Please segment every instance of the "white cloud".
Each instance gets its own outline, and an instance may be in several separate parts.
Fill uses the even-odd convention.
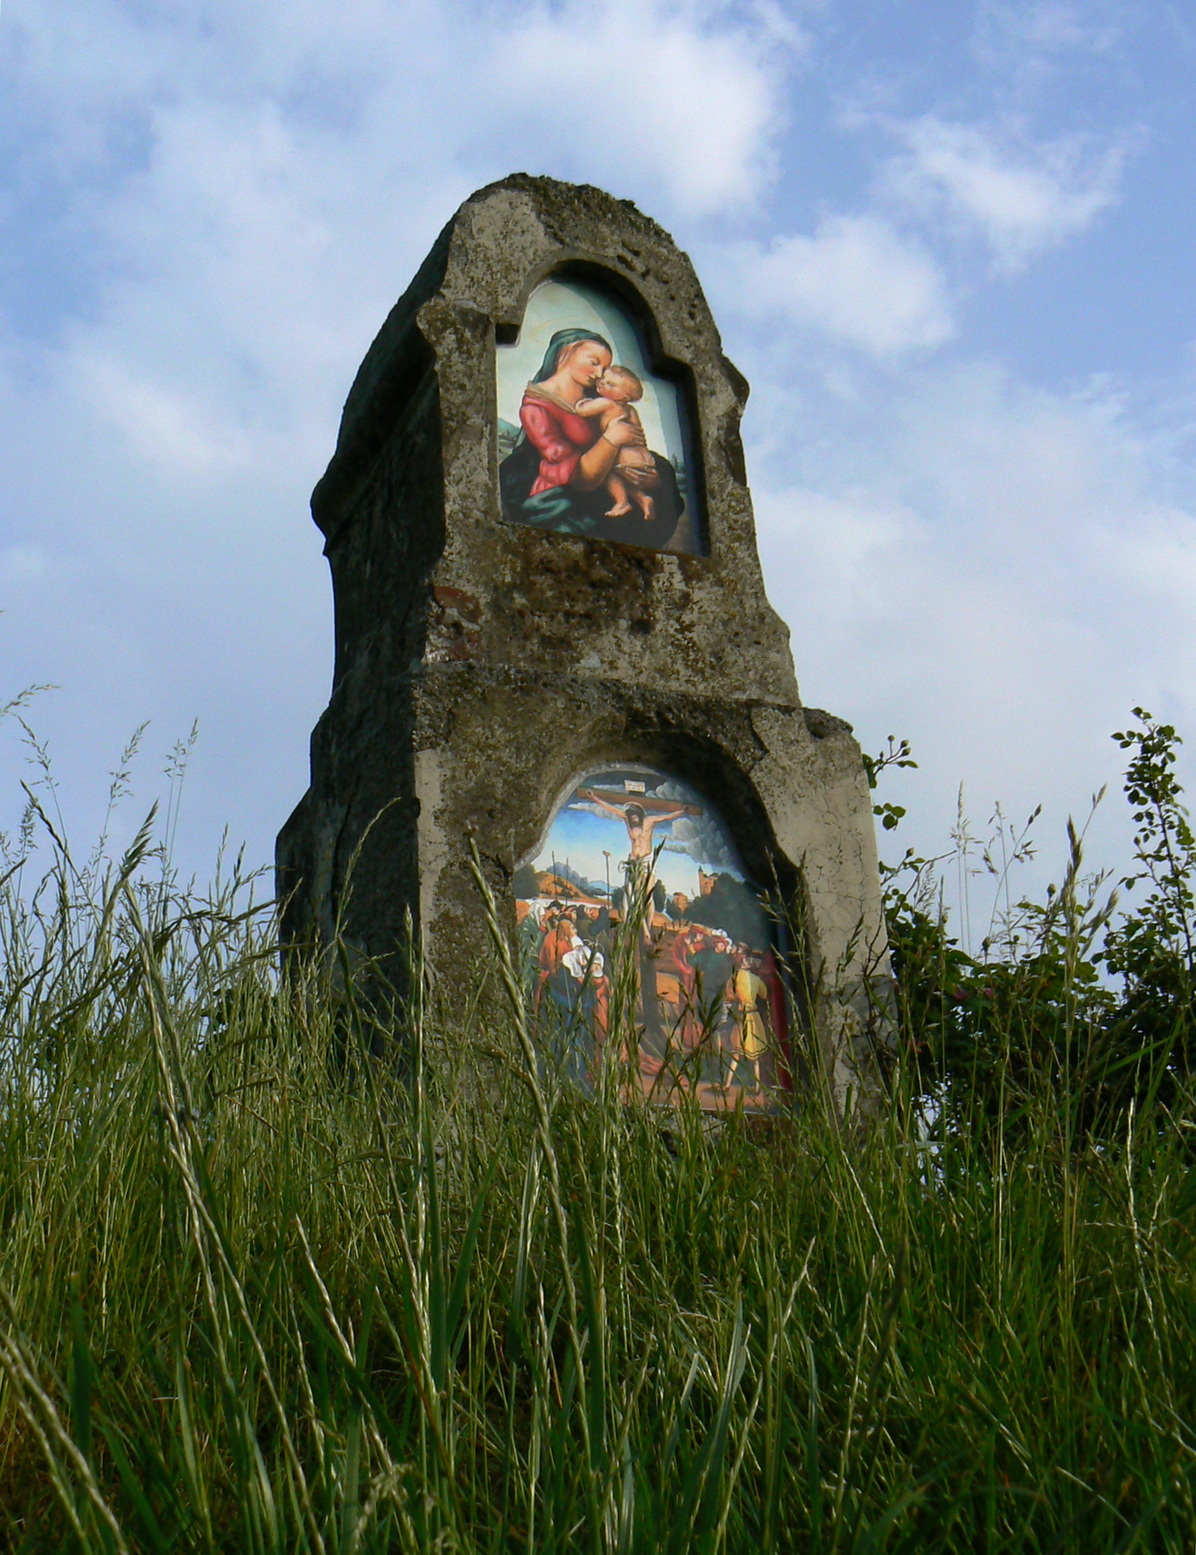
[[[778,238],[765,250],[741,247],[730,255],[739,283],[727,296],[746,316],[779,316],[815,327],[878,358],[892,357],[908,351],[937,347],[953,336],[954,326],[944,278],[930,253],[919,242],[902,236],[889,224],[873,215],[824,217],[812,237],[798,235]]]
[[[874,492],[848,489],[836,494],[814,489],[791,488],[767,502],[771,522],[775,513],[784,512],[783,525],[790,539],[800,537],[800,548],[805,554],[804,572],[818,574],[820,588],[828,589],[837,612],[849,619],[864,600],[858,592],[874,570],[886,570],[897,556],[907,550],[920,524],[915,514],[906,507],[883,504]]]
[[[721,4],[618,0],[526,7],[349,0],[334,9],[300,0],[281,17],[262,4],[217,3],[200,18],[142,12],[135,22],[125,7],[65,0],[62,7],[28,13],[14,24],[25,98],[44,133],[28,138],[23,176],[28,187],[70,189],[59,238],[87,256],[93,294],[79,298],[54,287],[47,305],[78,316],[51,370],[115,385],[109,416],[144,446],[142,431],[186,460],[225,459],[251,433],[333,413],[368,339],[454,205],[474,187],[515,168],[601,182],[659,214],[709,215],[753,202],[766,184],[781,119],[781,71],[802,42],[769,8],[734,25]]]
[[[933,367],[873,395],[867,410],[833,435],[825,419],[803,431],[802,481],[786,481],[775,454],[768,477],[754,479],[761,547],[773,602],[790,623],[802,697],[850,718],[865,745],[878,748],[889,733],[912,738],[922,771],[894,782],[889,795],[913,808],[899,839],[926,853],[942,848],[956,788],[963,781],[980,823],[996,800],[1022,815],[1044,800],[1051,843],[1042,870],[1057,871],[1063,820],[1085,814],[1090,794],[1105,781],[1114,791],[1099,818],[1090,855],[1094,863],[1127,857],[1127,812],[1117,796],[1122,759],[1108,738],[1139,702],[1189,728],[1196,724],[1196,642],[1191,629],[1191,601],[1196,584],[1196,482],[1189,477],[1186,496],[1169,490],[1149,445],[1109,399],[1029,390],[990,365]],[[757,400],[769,398],[771,386],[757,383]]]
[[[0,580],[9,585],[18,586],[42,577],[46,570],[46,558],[42,547],[30,544],[9,546],[0,551]]]
[[[1114,528],[1096,536],[1109,576],[1122,578],[1145,600],[1152,599],[1164,615],[1186,616],[1196,595],[1196,522],[1191,512],[1161,502],[1143,514],[1132,530]],[[1176,662],[1196,660],[1196,649],[1186,648]]]
[[[886,172],[889,189],[923,209],[941,202],[954,219],[980,231],[992,250],[998,269],[1009,274],[1020,269],[1037,253],[1056,246],[1082,230],[1116,201],[1129,146],[1128,140],[1100,147],[1078,134],[1035,145],[1016,135],[1003,134],[991,127],[951,123],[931,115],[892,127],[906,146],[906,153],[892,162]]]
[[[229,425],[227,418],[212,414],[201,398],[172,389],[139,376],[118,361],[102,358],[76,361],[83,391],[99,416],[121,434],[137,457],[176,477],[210,473],[222,469],[248,471],[253,465],[253,449],[250,440]]]
[[[487,62],[495,97],[507,121],[534,128],[551,139],[550,156],[564,156],[615,188],[625,187],[629,173],[649,178],[681,212],[701,216],[749,204],[759,195],[771,172],[771,139],[781,120],[780,74],[768,45],[776,40],[776,21],[765,11],[761,35],[696,23],[692,12],[641,0],[574,1],[511,29]],[[799,39],[791,33],[784,41],[795,47]]]
[[[977,20],[977,49],[982,59],[995,64],[1024,65],[1028,60],[1080,50],[1100,52],[1110,49],[1122,34],[1123,0],[1084,0],[1083,5],[1067,0],[981,0]]]
[[[19,92],[7,101],[19,152],[0,180],[72,284],[47,283],[50,323],[33,328],[12,303],[0,367],[3,625],[9,689],[49,679],[65,688],[34,714],[55,737],[72,793],[93,786],[102,812],[107,770],[130,730],[149,715],[163,751],[200,715],[203,731],[186,803],[206,838],[227,822],[259,859],[306,780],[307,736],[329,690],[330,589],[306,498],[333,446],[341,401],[369,340],[454,206],[476,186],[517,167],[606,184],[694,242],[768,193],[785,117],[785,74],[806,44],[772,0],[498,0],[186,1],[175,8],[100,0],[58,0],[52,7],[5,8],[0,47]],[[901,796],[941,819],[962,776],[981,797],[1076,806],[1105,773],[1104,736],[1132,703],[1166,693],[1168,716],[1196,715],[1190,605],[1196,562],[1192,508],[1159,492],[1154,465],[1107,406],[1033,394],[982,368],[948,370],[924,354],[954,337],[952,294],[931,248],[879,214],[827,215],[810,235],[791,205],[775,240],[707,250],[702,272],[726,319],[769,335],[785,379],[757,382],[748,429],[771,416],[775,451],[753,472],[767,577],[790,623],[804,694],[854,719],[865,741],[909,733],[924,767]],[[901,213],[934,211],[983,234],[1007,269],[1084,228],[1115,200],[1122,150],[1072,138],[1035,146],[1016,134],[936,117],[899,125]],[[1082,7],[1018,7],[1025,52],[1079,48]],[[808,121],[800,155],[835,154]]]
[[[204,731],[189,781],[188,810],[208,837],[227,823],[260,859],[306,782],[307,736],[327,697],[332,637],[327,569],[306,500],[334,446],[341,403],[371,338],[454,207],[475,188],[516,168],[602,183],[669,223],[750,205],[767,185],[783,113],[782,76],[804,42],[772,4],[732,8],[715,0],[527,4],[520,0],[296,0],[284,9],[256,0],[185,0],[181,6],[130,6],[118,0],[63,0],[51,7],[4,8],[0,63],[7,76],[0,116],[15,153],[0,169],[0,218],[14,217],[0,288],[0,492],[0,560],[6,675],[14,685],[52,680],[64,689],[35,710],[35,722],[55,740],[64,787],[77,795],[95,787],[133,727],[151,716],[164,749],[200,716]],[[7,744],[0,807],[16,791]],[[45,252],[62,268],[43,276],[34,257]],[[23,292],[10,284],[24,253]]]

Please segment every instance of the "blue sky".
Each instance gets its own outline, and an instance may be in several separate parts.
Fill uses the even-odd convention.
[[[693,255],[732,357],[754,385],[744,430],[769,596],[790,626],[803,699],[846,716],[873,750],[891,733],[912,739],[922,769],[888,785],[910,813],[898,838],[927,853],[946,844],[959,786],[979,832],[997,801],[1019,820],[1041,800],[1042,875],[1057,874],[1064,820],[1120,769],[1109,735],[1140,701],[1196,737],[1196,371],[1195,12],[1164,0],[812,0],[806,4],[575,0],[543,5],[414,0],[172,0],[4,0],[0,20],[0,702],[31,682],[54,682],[29,713],[51,753],[67,825],[82,844],[96,832],[125,739],[148,719],[125,824],[165,789],[166,752],[199,721],[176,843],[179,864],[206,876],[223,830],[260,862],[306,783],[307,736],[327,697],[331,658],[331,589],[306,500],[333,447],[341,402],[367,344],[444,221],[471,190],[516,168],[602,184],[657,217]],[[0,726],[0,826],[17,824],[26,754],[12,721]],[[1116,860],[1128,830],[1115,792],[1094,825],[1091,858]]]

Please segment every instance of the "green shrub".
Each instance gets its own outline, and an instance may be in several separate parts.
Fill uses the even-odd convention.
[[[1124,786],[1136,821],[1133,867],[1106,893],[1107,875],[1084,878],[1082,838],[1069,822],[1069,857],[1060,888],[1049,888],[1045,905],[1022,900],[975,956],[964,949],[927,890],[925,861],[910,858],[889,874],[886,905],[902,1029],[919,1068],[924,1094],[933,1098],[940,1128],[994,1126],[1006,1138],[1019,1127],[1035,1097],[1062,1111],[1074,1141],[1118,1140],[1131,1106],[1161,1119],[1188,1094],[1192,1079],[1194,1003],[1193,895],[1196,848],[1174,772],[1178,735],[1137,708],[1138,727],[1113,737],[1132,753]],[[1119,898],[1144,885],[1133,911],[1118,911]]]

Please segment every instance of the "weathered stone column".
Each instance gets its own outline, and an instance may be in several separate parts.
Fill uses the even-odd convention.
[[[311,504],[333,572],[337,655],[331,700],[311,739],[312,785],[278,837],[277,864],[288,939],[329,943],[338,931],[360,952],[386,962],[401,943],[408,910],[421,930],[431,963],[450,986],[484,947],[481,904],[466,862],[471,834],[515,932],[514,876],[544,841],[560,798],[594,769],[650,774],[624,786],[668,826],[651,772],[667,773],[708,802],[734,840],[742,875],[769,891],[794,923],[787,950],[794,1069],[818,1066],[841,1093],[868,1073],[868,1008],[888,980],[871,802],[859,748],[845,722],[801,706],[785,627],[766,600],[739,429],[748,386],[728,360],[689,259],[650,218],[596,189],[517,175],[477,192],[454,215],[370,348],[347,399],[336,451]],[[523,387],[540,352],[529,334],[533,310],[552,324],[574,307],[582,326],[552,333],[538,380]],[[649,471],[629,469],[621,487],[630,513],[620,516],[618,479],[637,436],[616,430],[637,405]],[[622,391],[609,373],[636,352],[641,370]],[[606,914],[613,884],[576,889]],[[591,341],[592,369],[577,366],[577,336]]]

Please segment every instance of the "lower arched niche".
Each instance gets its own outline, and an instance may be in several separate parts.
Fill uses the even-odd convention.
[[[689,784],[657,768],[633,762],[590,768],[559,803],[540,848],[517,869],[514,884],[522,973],[528,1002],[543,1048],[577,1084],[592,1088],[613,1064],[621,1091],[639,1090],[650,1102],[671,1103],[688,1091],[707,1109],[773,1110],[790,1087],[790,1061],[778,926],[765,898],[747,876],[729,829],[715,807]]]

